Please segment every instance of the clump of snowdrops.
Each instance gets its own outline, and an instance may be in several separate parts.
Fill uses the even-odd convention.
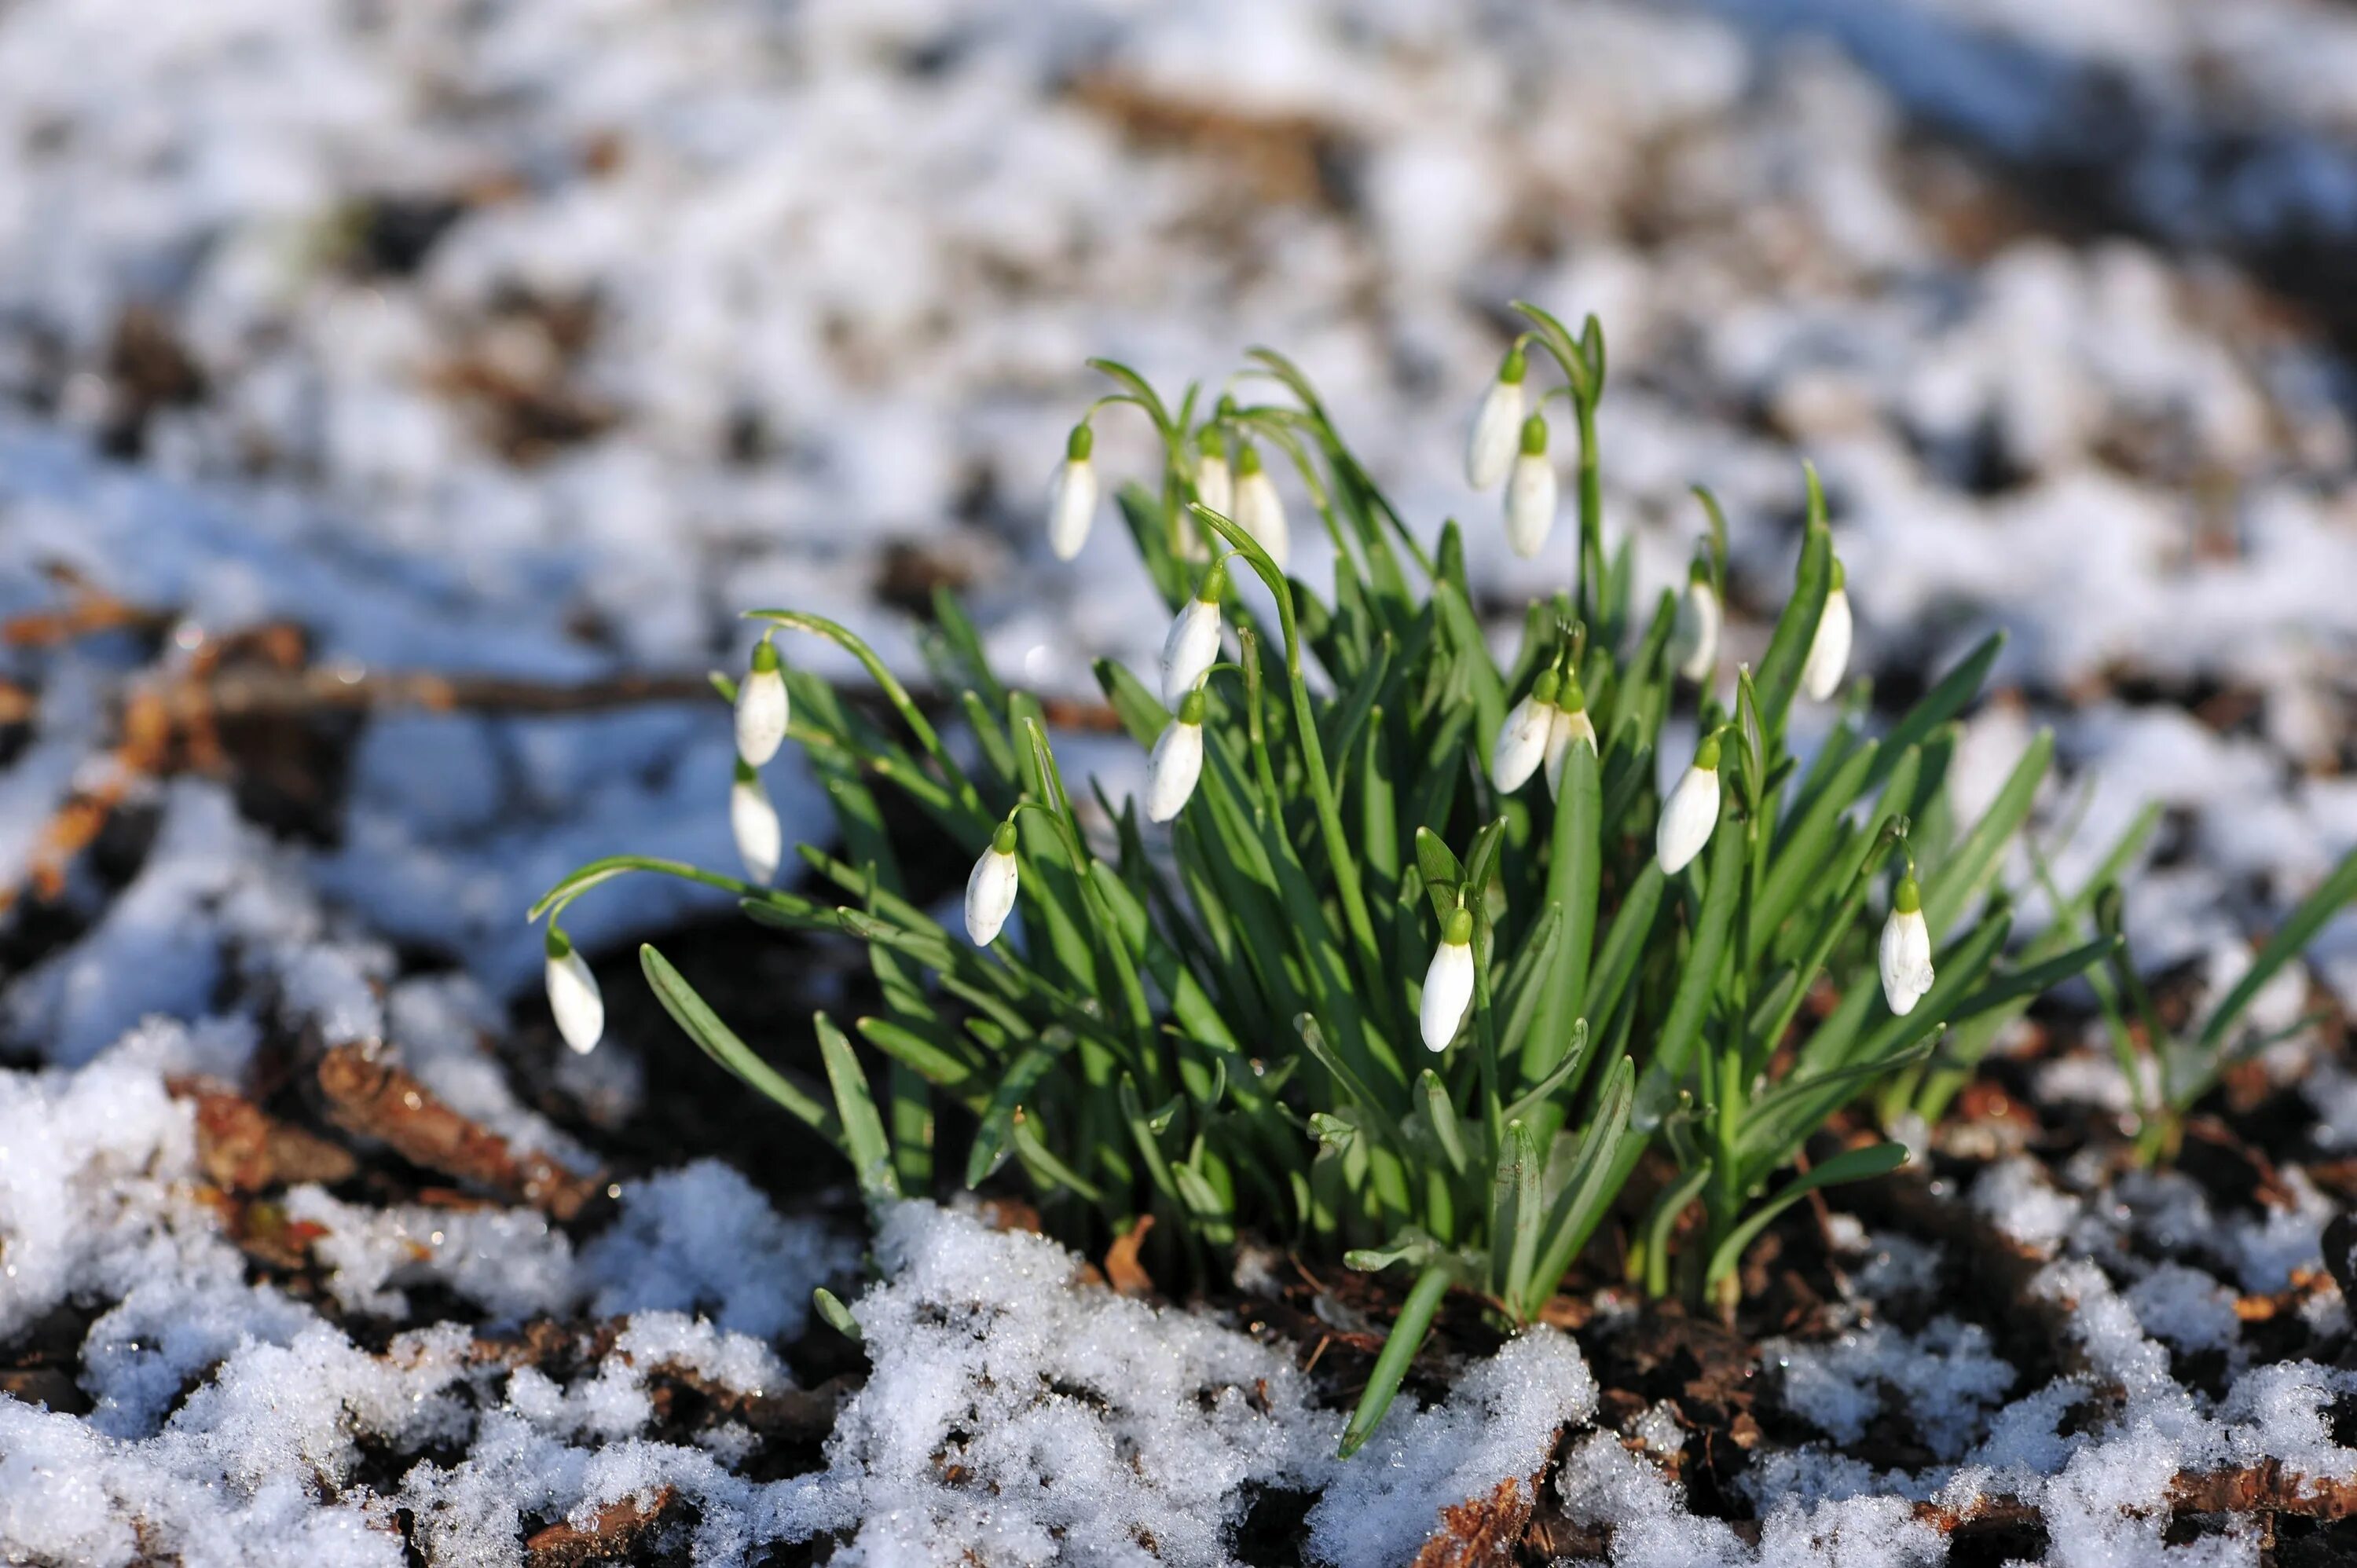
[[[1001,682],[956,603],[940,596],[927,661],[973,738],[965,764],[882,660],[844,627],[801,608],[773,608],[745,678],[715,680],[735,704],[741,761],[731,803],[747,877],[627,856],[586,866],[548,894],[551,1001],[569,1041],[595,1042],[596,990],[560,928],[563,907],[602,879],[652,869],[728,887],[755,921],[865,942],[882,1003],[845,1029],[817,1017],[823,1087],[765,1062],[648,946],[643,970],[672,1016],[715,1060],[840,1145],[872,1198],[932,1187],[939,1117],[968,1128],[963,1183],[1020,1175],[1052,1229],[1098,1240],[1154,1217],[1167,1262],[1213,1273],[1244,1233],[1414,1281],[1343,1445],[1353,1450],[1378,1423],[1448,1290],[1477,1292],[1513,1323],[1538,1314],[1652,1150],[1669,1174],[1629,1236],[1630,1273],[1652,1291],[1729,1306],[1746,1246],[1809,1191],[1889,1171],[1907,1157],[1897,1141],[1806,1151],[1835,1112],[1896,1081],[1914,1091],[1943,1034],[2004,1013],[2113,950],[2105,934],[2007,962],[2008,909],[1990,887],[2051,756],[2041,739],[1978,821],[1958,822],[1946,789],[1958,725],[1996,655],[1995,639],[1971,652],[1883,734],[1869,734],[1862,689],[1844,690],[1851,623],[1846,579],[1814,478],[1792,591],[1757,666],[1724,668],[1725,531],[1713,500],[1684,588],[1637,606],[1630,546],[1604,549],[1595,417],[1608,371],[1603,337],[1524,306],[1527,320],[1474,419],[1467,466],[1476,486],[1499,489],[1511,547],[1536,554],[1560,509],[1553,413],[1574,432],[1577,582],[1528,608],[1514,657],[1494,658],[1468,585],[1458,526],[1421,533],[1383,499],[1297,368],[1265,349],[1211,406],[1191,386],[1174,408],[1125,366],[1095,360],[1114,385],[1071,432],[1049,509],[1054,553],[1076,554],[1100,510],[1096,421],[1143,416],[1161,441],[1161,469],[1117,497],[1141,562],[1174,617],[1157,671],[1097,666],[1105,699],[1150,760],[1143,799],[1115,801],[1063,774],[1042,702]],[[836,847],[801,846],[807,891],[771,887],[781,840],[758,771],[787,742],[800,746],[834,804]],[[973,857],[961,930],[909,899],[888,791]],[[830,639],[865,664],[893,722],[880,722],[778,657],[782,632]],[[1330,597],[1287,576],[1289,488],[1334,546]],[[1805,768],[1785,742],[1795,704],[1842,703]],[[1700,737],[1663,764],[1674,714]]]

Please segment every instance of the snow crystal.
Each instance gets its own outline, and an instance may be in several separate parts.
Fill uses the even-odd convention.
[[[1339,1436],[1340,1417],[1309,1410],[1307,1385],[1286,1358],[1200,1317],[1071,1285],[1079,1260],[1040,1237],[994,1234],[972,1217],[910,1202],[887,1215],[876,1248],[888,1279],[853,1305],[872,1369],[864,1389],[840,1412],[823,1475],[789,1484],[781,1516],[793,1534],[850,1531],[848,1562],[1044,1563],[1063,1549],[1066,1562],[1142,1563],[1148,1538],[1156,1559],[1170,1564],[1214,1564],[1224,1561],[1223,1534],[1241,1519],[1251,1485],[1279,1483],[1323,1462]]]
[[[2077,1199],[2055,1190],[2049,1183],[2042,1166],[2029,1158],[2013,1158],[1990,1166],[1976,1178],[1969,1197],[1974,1208],[1989,1218],[2003,1234],[2027,1247],[2048,1251],[2061,1243],[2079,1217],[2082,1206]]]
[[[847,1273],[857,1255],[847,1242],[804,1221],[780,1219],[741,1175],[716,1160],[700,1160],[673,1171],[623,1184],[618,1219],[583,1251],[582,1272],[596,1288],[591,1309],[603,1316],[650,1310],[704,1311],[724,1328],[762,1338],[797,1337],[808,1317],[810,1287],[785,1293],[775,1288],[779,1277],[806,1279],[813,1285]]]
[[[1308,1519],[1311,1552],[1340,1566],[1409,1560],[1433,1530],[1441,1509],[1469,1497],[1486,1496],[1502,1478],[1523,1480],[1539,1473],[1564,1425],[1585,1423],[1597,1409],[1597,1388],[1577,1347],[1568,1337],[1543,1325],[1526,1330],[1455,1383],[1445,1402],[1405,1417],[1396,1405],[1358,1456],[1337,1466]]]
[[[1857,1442],[1890,1395],[1890,1408],[1911,1424],[1929,1448],[1943,1458],[1955,1458],[1967,1447],[1989,1408],[1998,1404],[2015,1381],[2015,1368],[1995,1355],[1988,1334],[1982,1326],[1943,1316],[1913,1336],[1883,1323],[1867,1324],[1819,1346],[1776,1339],[1761,1344],[1762,1359],[1781,1370],[1782,1396],[1788,1407],[1844,1444]]]

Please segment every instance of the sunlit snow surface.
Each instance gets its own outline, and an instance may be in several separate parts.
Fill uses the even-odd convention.
[[[1090,654],[1151,660],[1159,617],[1109,517],[1070,568],[1039,541],[1046,474],[1104,351],[1166,382],[1223,376],[1254,341],[1296,356],[1415,527],[1463,519],[1476,581],[1505,606],[1566,581],[1572,531],[1520,562],[1459,472],[1461,437],[1516,295],[1608,327],[1607,527],[1635,541],[1643,592],[1676,581],[1700,520],[1684,487],[1710,482],[1735,521],[1731,659],[1755,657],[1790,563],[1802,455],[1824,473],[1868,671],[1912,671],[2003,625],[2013,703],[1976,718],[1957,757],[1960,794],[1986,800],[2038,722],[2056,725],[2068,779],[2046,810],[2067,881],[2152,797],[2171,807],[2168,861],[2136,883],[2129,926],[2147,962],[2199,961],[2217,996],[2264,930],[2357,838],[2357,795],[2341,774],[2357,551],[2348,369],[2231,267],[2158,248],[2196,242],[2259,267],[2357,231],[2357,15],[2314,0],[1501,5],[659,4],[368,5],[23,0],[0,13],[0,614],[53,602],[50,566],[218,634],[292,618],[328,661],[566,682],[739,661],[748,605],[823,607],[907,666],[914,643],[874,586],[896,542],[956,562],[1002,667],[1031,684],[1083,690]],[[492,1322],[630,1316],[617,1351],[570,1386],[471,1357],[471,1327],[419,1321],[376,1355],[303,1303],[253,1284],[195,1186],[190,1113],[166,1077],[238,1078],[269,1031],[375,1041],[465,1114],[577,1170],[598,1159],[523,1102],[481,1046],[538,961],[522,907],[572,865],[624,848],[726,865],[727,721],[716,703],[540,720],[402,716],[363,733],[336,848],[272,839],[204,782],[156,789],[157,836],[127,887],[69,886],[80,939],[0,985],[0,1037],[28,1070],[0,1074],[0,1335],[72,1300],[99,1313],[80,1360],[88,1419],[0,1400],[0,1554],[68,1563],[399,1563],[399,1509],[436,1562],[516,1562],[524,1525],[672,1486],[697,1505],[691,1549],[720,1563],[823,1531],[863,1562],[1224,1562],[1245,1484],[1321,1490],[1308,1541],[1341,1568],[1405,1560],[1445,1505],[1537,1470],[1555,1429],[1595,1412],[1586,1364],[1551,1332],[1515,1342],[1427,1412],[1403,1406],[1352,1466],[1328,1461],[1338,1423],[1281,1355],[1206,1317],[1069,1288],[1072,1259],[952,1213],[903,1209],[877,1248],[885,1283],[857,1305],[874,1369],[815,1476],[757,1485],[726,1452],[648,1441],[644,1368],[673,1361],[733,1389],[778,1384],[813,1284],[856,1279],[859,1248],[706,1161],[626,1186],[612,1226],[578,1245],[530,1211],[373,1209],[297,1188],[337,1306],[403,1321],[421,1289]],[[1859,1322],[1836,1342],[1782,1348],[1775,1398],[1835,1444],[1900,1411],[1941,1464],[1904,1476],[1812,1449],[1760,1465],[1760,1545],[1701,1521],[1617,1434],[1575,1435],[1559,1501],[1637,1563],[1900,1563],[1943,1554],[1912,1504],[2003,1493],[2046,1509],[2056,1563],[2255,1560],[2254,1541],[2161,1544],[2170,1476],[2268,1456],[2320,1479],[2357,1478],[2327,1414],[2348,1373],[2247,1361],[2231,1305],[2315,1261],[2325,1201],[2301,1177],[2266,1222],[2212,1215],[2190,1186],[2064,1189],[2031,1164],[1995,1165],[1964,1200],[2050,1262],[2038,1287],[2070,1302],[2090,1380],[2027,1388],[1971,1324]],[[16,886],[54,806],[102,763],[122,669],[104,641],[0,660],[42,696],[31,740],[0,775],[0,879]],[[2090,103],[2130,112],[2105,156],[2113,238],[2041,232],[2036,205]],[[118,352],[127,306],[168,321],[202,386],[125,425]],[[673,925],[697,900],[649,882],[576,907],[575,935],[595,950]],[[1936,1289],[1943,1260],[1899,1237],[1859,1262],[1865,1301]],[[2326,1150],[2357,1140],[2351,1079],[2328,1063],[2305,1084]],[[2049,1065],[2041,1091],[2115,1109],[2126,1085],[2093,1054]],[[540,440],[479,390],[504,378],[576,422]],[[820,798],[790,756],[769,779],[791,827],[819,832]],[[633,1041],[564,1069],[628,1107]],[[2232,1391],[2216,1402],[2169,1376],[2172,1353],[2225,1353]],[[2357,931],[2343,922],[2319,948],[2319,977],[2357,993]],[[1116,476],[1148,461],[1141,431],[1110,413],[1099,455]],[[2223,730],[2164,700],[2222,688],[2247,700]],[[394,1487],[358,1479],[361,1449],[417,1458]],[[454,972],[404,976],[401,951],[439,952]]]

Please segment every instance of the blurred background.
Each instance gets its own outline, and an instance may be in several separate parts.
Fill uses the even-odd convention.
[[[1630,0],[946,4],[937,0],[0,0],[0,1049],[78,1062],[152,1011],[195,1018],[269,952],[273,987],[298,995],[328,968],[457,972],[482,1016],[537,971],[530,897],[582,859],[627,848],[727,865],[728,726],[701,672],[743,659],[742,607],[795,603],[845,618],[900,662],[934,584],[966,593],[1005,670],[1035,686],[1087,693],[1090,655],[1150,660],[1163,620],[1109,515],[1069,566],[1044,548],[1045,484],[1103,352],[1163,384],[1219,383],[1261,342],[1303,364],[1415,528],[1467,523],[1476,579],[1502,624],[1573,574],[1574,530],[1519,562],[1461,472],[1464,425],[1510,335],[1510,299],[1603,320],[1613,368],[1601,425],[1609,542],[1635,534],[1645,592],[1677,580],[1702,521],[1686,486],[1712,484],[1731,512],[1738,655],[1790,581],[1804,456],[1824,472],[1860,624],[1860,664],[1895,698],[1993,622],[2014,635],[1966,756],[1991,789],[2037,722],[2057,725],[2068,778],[2050,812],[2090,855],[2152,795],[2170,820],[2130,912],[2146,962],[2229,962],[2357,838],[2349,719],[2356,630],[2357,6],[2341,0]],[[649,885],[579,905],[576,935],[597,948],[678,921],[684,896]],[[1147,468],[1144,431],[1100,421],[1109,478]],[[770,778],[792,833],[823,817],[789,759]],[[2357,985],[2357,941],[2333,940],[2326,976]],[[627,1047],[570,1071],[627,1074]]]

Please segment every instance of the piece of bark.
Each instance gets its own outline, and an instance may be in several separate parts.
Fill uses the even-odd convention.
[[[354,1156],[342,1146],[268,1115],[243,1096],[193,1080],[175,1080],[167,1086],[175,1096],[194,1101],[199,1163],[210,1181],[228,1192],[255,1194],[277,1186],[315,1182],[328,1186],[349,1178],[358,1168]]]
[[[1441,1526],[1424,1544],[1414,1560],[1414,1568],[1501,1568],[1515,1562],[1517,1548],[1531,1520],[1536,1489],[1534,1482],[1509,1477],[1485,1496],[1468,1499],[1442,1509]]]
[[[572,1220],[603,1187],[597,1178],[578,1176],[539,1153],[517,1153],[504,1139],[447,1106],[404,1069],[372,1058],[358,1045],[330,1047],[320,1060],[317,1077],[332,1121],[348,1131],[381,1140],[411,1163],[488,1189],[510,1200],[530,1203],[561,1222]]]
[[[599,1508],[586,1529],[561,1520],[532,1534],[524,1543],[529,1568],[577,1568],[590,1562],[620,1557],[678,1501],[675,1488],[665,1486],[643,1505],[633,1496]]]

